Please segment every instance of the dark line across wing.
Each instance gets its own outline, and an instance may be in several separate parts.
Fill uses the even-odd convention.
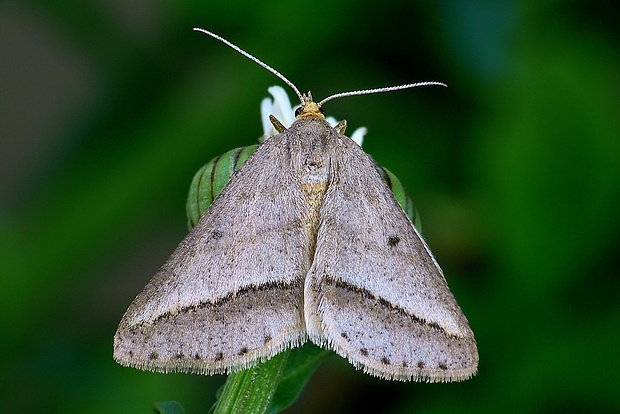
[[[409,313],[402,308],[394,305],[385,299],[372,294],[369,290],[355,286],[341,280],[328,276],[323,279],[327,285],[333,286],[354,292],[367,299],[378,301],[383,306],[391,310],[398,312],[405,317],[410,318],[415,323],[427,326],[433,329],[440,331],[448,337],[460,338],[460,336],[449,333],[435,322],[429,322],[412,314]]]
[[[268,291],[273,289],[284,290],[293,290],[299,287],[299,282],[286,284],[277,282],[272,282],[257,286],[251,285],[240,289],[236,292],[232,292],[225,296],[215,301],[202,301],[195,305],[181,307],[173,314],[170,310],[160,315],[152,321],[143,321],[135,326],[140,326],[146,324],[154,324],[167,318],[209,307],[217,307],[229,302],[238,296],[241,296],[250,292],[259,292]]]

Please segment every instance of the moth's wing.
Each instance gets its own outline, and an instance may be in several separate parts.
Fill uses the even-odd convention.
[[[305,317],[309,337],[317,344],[327,346],[369,374],[388,379],[435,381],[451,381],[467,379],[476,373],[478,358],[477,349],[473,334],[466,319],[448,287],[442,272],[425,243],[377,172],[370,158],[348,138],[339,135],[332,159],[329,184],[320,213],[320,224],[314,261],[305,282]]]
[[[196,225],[130,306],[120,322],[114,341],[114,357],[120,364],[156,371],[179,371],[205,374],[222,373],[246,368],[306,339],[303,311],[303,281],[311,262],[310,246],[303,233],[301,217],[305,201],[291,176],[288,135],[286,131],[262,144],[235,175]]]

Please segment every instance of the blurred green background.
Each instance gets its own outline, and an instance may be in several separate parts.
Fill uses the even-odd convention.
[[[186,233],[185,198],[193,173],[211,158],[234,147],[253,144],[262,133],[258,107],[269,86],[282,83],[267,72],[215,40],[190,30],[196,25],[217,32],[273,66],[318,99],[337,92],[429,80],[443,81],[449,85],[337,100],[326,105],[326,114],[348,119],[350,132],[362,125],[369,129],[363,148],[404,182],[421,213],[426,237],[477,337],[480,355],[479,374],[472,380],[456,384],[395,383],[368,377],[334,355],[319,368],[291,412],[359,412],[373,407],[385,413],[434,412],[620,412],[620,284],[617,267],[620,220],[620,30],[612,1],[458,1],[384,2],[360,0],[298,2],[96,1],[2,1],[0,8],[0,339],[0,410],[4,412],[149,413],[153,402],[176,399],[191,413],[206,413],[224,377],[145,373],[117,365],[112,359],[112,338],[122,313]]]

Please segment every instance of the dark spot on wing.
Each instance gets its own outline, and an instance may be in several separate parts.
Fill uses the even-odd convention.
[[[390,365],[391,363],[389,359],[390,358],[388,358],[384,356],[381,360],[381,363],[384,365]]]
[[[223,354],[222,352],[218,352],[214,360],[215,361],[219,361],[223,360]]]
[[[157,352],[154,351],[149,354],[149,360],[154,360],[158,359],[158,356]]]
[[[248,348],[247,347],[243,347],[243,349],[242,347],[238,354],[240,356],[244,355],[248,352]]]
[[[388,246],[390,247],[394,247],[400,242],[400,238],[397,236],[390,236],[388,239]]]
[[[129,356],[132,357],[133,357],[134,354],[132,350],[129,351]]]
[[[348,336],[346,332],[341,332],[341,337],[345,339],[346,340],[348,340]]]
[[[179,352],[176,356],[177,359],[182,359],[184,358],[184,354],[181,352]]]
[[[447,365],[444,363],[439,363],[438,367],[442,370],[445,370],[443,371],[447,370]]]
[[[408,368],[408,365],[406,361],[403,361],[402,363],[402,367],[404,368]]]
[[[200,360],[201,358],[199,354],[200,353],[196,353],[194,356],[195,361],[196,360]]]
[[[418,361],[417,366],[419,369],[423,369],[425,366],[424,362],[422,361]]]
[[[214,230],[212,233],[212,237],[215,239],[219,239],[222,238],[223,234],[220,230]]]
[[[272,340],[272,337],[269,335],[265,335],[264,338],[264,344],[266,344]]]
[[[360,349],[360,352],[362,355],[367,357],[368,355],[368,349],[364,348]]]

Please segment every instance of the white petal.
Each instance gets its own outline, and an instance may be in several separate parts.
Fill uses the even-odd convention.
[[[360,127],[355,130],[351,136],[351,139],[355,142],[361,147],[362,145],[363,139],[367,132],[367,128],[363,127]]]
[[[266,137],[272,136],[275,130],[269,119],[269,115],[273,112],[273,101],[269,98],[264,98],[261,102],[261,108],[260,106],[261,114],[261,120],[264,132],[263,136]]]
[[[273,86],[268,88],[269,93],[273,96],[274,102],[273,115],[280,120],[287,128],[294,122],[295,118],[293,110],[288,96],[283,88],[279,86]]]

